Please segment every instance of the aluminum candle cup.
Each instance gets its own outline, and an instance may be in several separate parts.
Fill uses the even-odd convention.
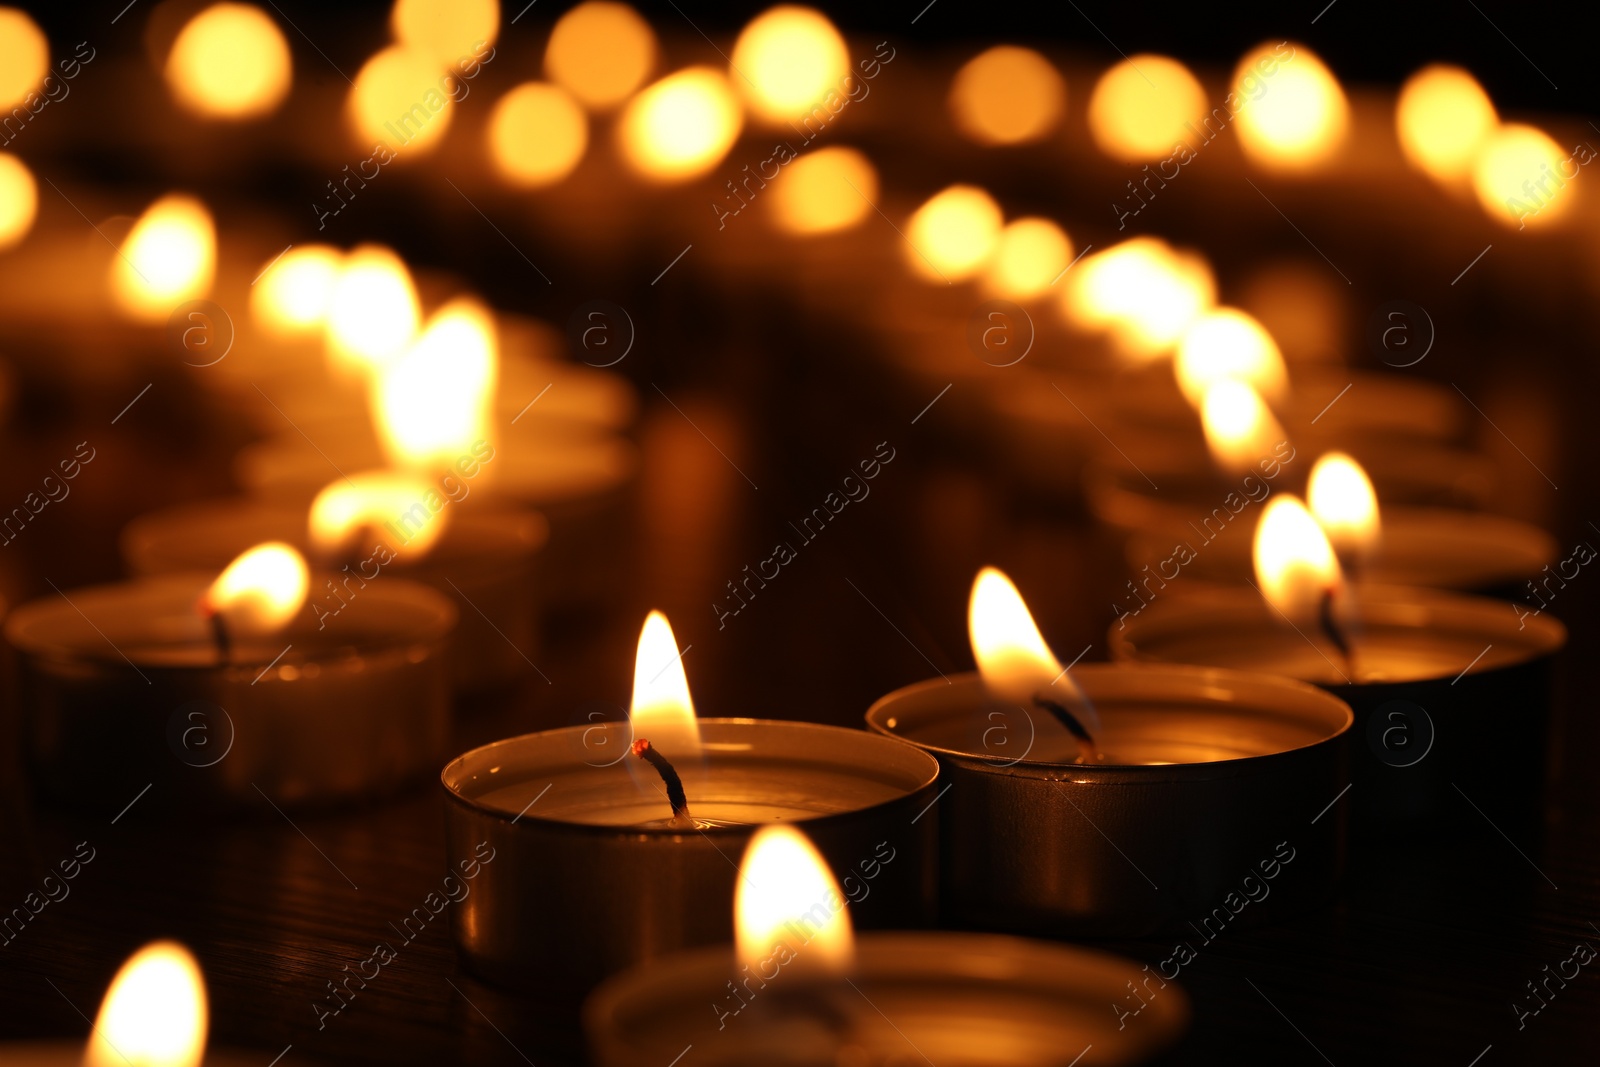
[[[702,790],[687,797],[692,814],[707,827],[688,831],[667,825],[668,805],[654,772],[627,754],[632,737],[628,722],[564,728],[513,738],[472,750],[444,768],[449,863],[485,861],[473,893],[461,904],[454,931],[465,964],[487,980],[557,996],[586,991],[608,974],[677,949],[733,941],[731,910],[738,857],[761,822],[797,820],[840,876],[855,921],[862,926],[908,926],[930,921],[934,908],[936,814],[924,811],[935,797],[936,761],[911,746],[859,731],[806,723],[712,718],[698,720],[704,754]],[[478,851],[484,841],[493,852],[489,862]]]
[[[450,708],[444,648],[456,620],[456,609],[435,590],[397,578],[371,584],[324,630],[306,606],[282,631],[260,640],[236,640],[225,666],[195,606],[212,576],[178,575],[77,590],[22,606],[5,624],[24,734],[23,750],[40,787],[60,802],[114,812],[150,786],[142,803],[192,812],[231,806],[262,808],[262,792],[280,806],[334,803],[385,794],[434,770],[447,750]]]
[[[719,1025],[718,1004],[731,997],[727,984],[744,976],[732,950],[722,948],[679,953],[619,975],[601,985],[585,1005],[583,1018],[594,1060],[603,1067],[702,1067],[755,1064],[812,1065],[924,1063],[1029,1067],[1106,1067],[1144,1062],[1176,1042],[1190,1021],[1187,997],[1170,981],[1158,989],[1134,1023],[1120,1027],[1112,1009],[1149,975],[1129,960],[1097,951],[996,935],[916,932],[867,934],[857,938],[855,965],[848,984],[809,989],[808,1003],[783,1002],[783,973],[758,991],[748,1007]]]
[[[536,561],[548,537],[548,524],[539,513],[522,510],[472,510],[451,508],[440,540],[423,558],[413,561],[403,554],[384,565],[371,547],[379,541],[393,550],[404,544],[404,530],[375,529],[346,569],[313,586],[309,597],[325,611],[342,613],[344,600],[360,597],[371,584],[406,577],[434,587],[453,601],[464,601],[449,651],[452,685],[458,691],[471,693],[511,682],[528,673],[528,660],[537,657],[539,644]],[[306,508],[245,498],[186,505],[138,517],[124,529],[121,539],[122,556],[136,577],[200,569],[219,571],[241,552],[262,540],[283,541],[310,557]]]
[[[1115,658],[1265,671],[1314,683],[1349,702],[1357,714],[1352,746],[1352,804],[1365,834],[1418,828],[1465,810],[1460,792],[1493,818],[1532,822],[1540,812],[1550,705],[1551,658],[1565,645],[1566,629],[1549,615],[1519,619],[1513,606],[1502,601],[1417,589],[1361,587],[1356,595],[1353,672],[1325,642],[1314,646],[1309,631],[1296,632],[1252,589],[1215,589],[1200,593],[1159,597],[1111,629],[1109,643]]]
[[[1090,665],[1073,669],[1073,678],[1099,712],[1103,733],[1095,739],[1107,762],[1078,765],[1076,742],[1046,712],[993,702],[976,673],[926,681],[888,694],[866,713],[871,729],[909,741],[938,757],[948,793],[942,796],[941,904],[952,921],[996,928],[1074,935],[1141,936],[1201,922],[1230,896],[1286,843],[1295,857],[1259,903],[1242,910],[1239,921],[1256,921],[1306,908],[1328,897],[1342,867],[1342,808],[1320,815],[1345,784],[1346,736],[1353,718],[1347,705],[1308,685],[1267,676],[1194,668]]]
[[[11,1067],[82,1067],[85,1057],[86,1041],[41,1040],[37,1041],[0,1042],[0,1061]],[[248,1050],[247,1049],[207,1049],[199,1067],[259,1067],[262,1053]]]

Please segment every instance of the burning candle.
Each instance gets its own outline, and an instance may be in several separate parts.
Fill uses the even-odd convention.
[[[730,940],[729,915],[706,902],[732,897],[735,872],[727,857],[765,823],[799,821],[840,868],[850,867],[846,889],[859,903],[862,923],[895,926],[930,918],[934,820],[917,818],[933,799],[937,765],[921,751],[887,738],[814,724],[742,719],[695,719],[681,654],[664,617],[652,613],[640,634],[630,717],[613,722],[597,711],[586,724],[513,738],[470,751],[443,769],[451,858],[488,840],[498,858],[486,869],[456,928],[460,952],[471,969],[492,980],[523,987],[562,985],[554,993],[585,989],[619,968],[675,949]]]
[[[111,286],[118,308],[127,316],[141,322],[156,323],[165,322],[174,307],[185,300],[209,294],[216,268],[216,236],[211,216],[203,204],[193,197],[174,193],[153,203],[135,224],[111,265]]]
[[[189,573],[76,590],[21,606],[6,620],[5,636],[18,655],[16,701],[23,710],[26,753],[42,790],[75,805],[123,804],[148,785],[158,806],[256,804],[263,793],[281,805],[339,801],[390,791],[436,765],[448,735],[449,714],[443,646],[457,619],[454,607],[434,590],[396,578],[355,589],[334,622],[319,618],[307,597],[309,578],[303,559],[289,545],[268,543],[246,551],[217,577]]]
[[[1159,595],[1113,627],[1110,646],[1117,658],[1257,671],[1312,682],[1348,701],[1357,712],[1353,803],[1368,829],[1412,827],[1435,819],[1447,806],[1460,803],[1450,782],[1474,783],[1474,796],[1510,817],[1532,817],[1539,801],[1548,713],[1550,659],[1565,644],[1565,628],[1544,614],[1522,617],[1505,602],[1414,588],[1352,585],[1346,582],[1328,535],[1296,497],[1278,494],[1267,504],[1254,538],[1257,589],[1216,588],[1200,593]],[[1507,721],[1514,722],[1515,742],[1506,743]]]
[[[1345,704],[1301,683],[1232,671],[1095,665],[1061,670],[1009,579],[989,568],[974,583],[969,612],[970,637],[980,672],[927,681],[890,693],[866,712],[870,729],[909,741],[938,757],[949,792],[944,800],[941,895],[947,917],[988,927],[1108,936],[1150,934],[1203,916],[1279,842],[1289,841],[1305,863],[1254,918],[1304,908],[1326,896],[1339,869],[1339,819],[1312,820],[1344,784],[1344,736],[1353,718]]]
[[[1136,1026],[1116,1025],[1116,1013],[1105,1011],[1145,977],[1132,962],[1105,953],[1002,936],[930,932],[855,934],[840,885],[804,833],[792,826],[772,826],[759,830],[746,847],[734,898],[735,945],[675,953],[620,974],[596,989],[582,1013],[595,1061],[605,1067],[643,1067],[676,1061],[688,1065],[769,1063],[826,1064],[921,1062],[1008,1065],[1065,1064],[1093,1049],[1095,1064],[1142,1063],[1175,1042],[1187,1026],[1190,1007],[1182,990],[1163,981]]]

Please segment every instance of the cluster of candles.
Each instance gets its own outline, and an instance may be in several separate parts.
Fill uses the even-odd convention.
[[[947,1063],[1138,1062],[1177,1040],[1189,1008],[1173,988],[1131,1029],[1106,1007],[1149,976],[1132,963],[1094,951],[1001,934],[851,931],[950,923],[1027,935],[1149,935],[1209,914],[1270,856],[1295,869],[1249,921],[1319,905],[1341,875],[1351,787],[1358,847],[1381,824],[1410,826],[1434,816],[1453,771],[1493,759],[1508,804],[1537,798],[1545,665],[1565,640],[1560,624],[1486,598],[1555,561],[1555,543],[1536,527],[1473,510],[1451,400],[1415,379],[1292,368],[1261,316],[1221,304],[1203,254],[1141,236],[1077,255],[1065,228],[1042,216],[1012,218],[978,185],[951,185],[904,215],[902,270],[882,271],[884,243],[862,233],[881,190],[866,152],[830,145],[788,159],[774,189],[729,181],[715,221],[764,203],[805,292],[841,315],[878,305],[919,309],[916,344],[886,346],[924,379],[980,381],[985,412],[1055,457],[1069,438],[1086,458],[1082,487],[1097,518],[1124,536],[1134,576],[1109,632],[1115,664],[1063,667],[1007,576],[987,568],[973,582],[968,624],[977,672],[915,684],[878,700],[861,730],[740,718],[697,718],[671,626],[652,613],[640,636],[629,719],[508,738],[447,760],[453,699],[520,678],[551,605],[595,598],[635,475],[635,392],[619,374],[559,359],[549,326],[490,308],[449,279],[418,276],[388,247],[298,244],[264,261],[222,246],[209,209],[186,193],[161,197],[129,226],[116,254],[88,261],[62,233],[33,234],[37,189],[26,165],[0,153],[0,249],[31,239],[51,284],[96,326],[143,338],[189,301],[236,299],[250,314],[204,386],[251,411],[268,437],[237,458],[242,497],[144,515],[122,534],[131,580],[23,605],[7,617],[30,758],[43,785],[84,804],[127,796],[164,764],[163,797],[233,803],[260,789],[287,807],[375,798],[443,769],[451,864],[488,840],[497,851],[455,927],[464,964],[495,983],[593,993],[584,1016],[601,1063],[877,1062],[914,1053]],[[593,123],[610,123],[626,171],[663,186],[704,178],[727,158],[745,126],[788,127],[892,62],[893,50],[861,60],[821,13],[786,4],[750,22],[722,68],[691,65],[651,82],[662,51],[650,26],[624,3],[582,2],[553,25],[544,73],[498,98],[482,131],[494,176],[517,190],[555,189],[585,161]],[[1091,142],[1109,160],[1158,166],[1201,148],[1219,111],[1251,165],[1280,176],[1334,175],[1364,150],[1344,89],[1310,50],[1284,41],[1244,56],[1222,107],[1177,59],[1138,54],[1099,76],[1085,110]],[[1403,86],[1393,126],[1407,164],[1510,225],[1559,226],[1576,201],[1557,174],[1568,155],[1538,128],[1506,122],[1466,71],[1429,66]],[[356,73],[344,115],[357,140],[407,161],[436,151],[499,31],[499,4],[398,0],[389,44]],[[248,3],[214,3],[170,31],[163,74],[176,104],[213,122],[257,121],[285,104],[293,84],[289,45],[275,18]],[[156,944],[129,961],[108,994],[86,1063],[135,1050],[168,1067],[206,1063],[204,985],[185,950]],[[986,147],[1049,142],[1066,119],[1065,79],[1039,52],[1004,45],[954,72],[948,110],[959,134]],[[1055,308],[1066,338],[1054,377],[1020,369],[1002,382],[968,352],[960,372],[919,343],[932,328],[961,335],[969,309],[945,289]],[[50,68],[45,40],[25,14],[0,8],[0,110],[28,101]],[[226,709],[236,727],[227,761],[171,760],[170,715],[197,702]],[[1389,760],[1371,740],[1398,699],[1436,715],[1439,751],[1429,763]],[[1093,415],[1041,412],[1027,387],[1065,378]],[[1520,700],[1522,749],[1503,753],[1496,719]],[[1361,398],[1320,429],[1339,380]]]

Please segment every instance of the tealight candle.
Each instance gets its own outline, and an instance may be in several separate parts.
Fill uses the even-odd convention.
[[[706,903],[732,895],[735,870],[730,858],[763,823],[802,821],[829,857],[852,872],[845,886],[866,924],[885,926],[912,924],[931,918],[936,762],[907,744],[857,731],[812,724],[748,719],[695,719],[683,666],[665,618],[653,612],[640,636],[630,720],[551,730],[489,744],[456,758],[443,770],[450,861],[470,860],[484,841],[494,850],[455,929],[465,964],[491,981],[567,996],[630,964],[676,949],[728,940],[731,931],[727,913]]]
[[[1304,684],[1232,671],[1094,665],[1065,671],[1050,653],[1014,587],[1000,572],[986,568],[974,585],[969,624],[980,673],[934,679],[896,691],[873,704],[866,717],[872,730],[909,741],[938,757],[945,781],[941,901],[949,918],[988,927],[1098,935],[1143,935],[1203,918],[1283,843],[1300,864],[1247,919],[1291,913],[1325,897],[1338,875],[1342,819],[1336,814],[1313,820],[1344,785],[1344,736],[1353,719],[1347,706]]]
[[[1357,712],[1353,804],[1370,826],[1409,827],[1433,817],[1456,800],[1452,782],[1500,814],[1529,816],[1539,801],[1550,698],[1550,659],[1565,643],[1565,627],[1546,614],[1521,618],[1511,605],[1495,600],[1420,589],[1346,585],[1327,537],[1296,497],[1284,495],[1270,501],[1254,536],[1258,589],[1214,588],[1203,593],[1160,595],[1111,627],[1110,646],[1117,659],[1267,672],[1316,684],[1348,701]]]
[[[188,811],[209,806],[259,805],[263,794],[281,806],[334,802],[381,794],[413,781],[441,758],[448,740],[449,706],[444,647],[457,618],[454,605],[432,589],[397,578],[371,584],[355,593],[337,620],[321,627],[305,597],[310,579],[303,561],[289,546],[268,544],[245,553],[214,582],[202,575],[177,575],[76,590],[19,607],[6,621],[5,637],[17,654],[17,706],[23,711],[25,753],[43,790],[71,805],[123,805],[149,787],[149,803]]]
[[[1089,1062],[1105,1065],[1143,1063],[1175,1042],[1188,1025],[1189,1002],[1180,988],[1110,954],[1010,937],[934,932],[854,934],[843,894],[825,862],[798,828],[765,827],[750,841],[739,871],[735,945],[676,953],[616,976],[597,989],[583,1010],[593,1058],[604,1067],[637,1067],[679,1062],[690,1067],[758,1063],[822,1065],[916,1062],[947,1064],[1027,1065],[1076,1063],[1093,1049]],[[1107,1009],[1143,983],[1152,996],[1134,1026]]]

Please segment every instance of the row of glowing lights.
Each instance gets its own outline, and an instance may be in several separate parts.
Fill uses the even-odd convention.
[[[659,47],[650,25],[626,4],[591,0],[572,9],[555,24],[545,54],[546,81],[520,84],[495,103],[487,130],[490,157],[506,180],[529,187],[552,184],[572,173],[588,149],[588,114],[623,108],[616,130],[623,158],[639,175],[672,183],[704,176],[728,154],[748,116],[765,125],[793,124],[843,88],[853,69],[844,40],[826,16],[810,8],[782,4],[753,19],[737,37],[727,72],[705,65],[678,70],[641,89],[657,63]],[[1490,98],[1468,71],[1436,64],[1418,71],[1403,86],[1396,109],[1396,132],[1407,161],[1446,187],[1472,187],[1490,215],[1519,225],[1524,218],[1546,224],[1568,208],[1559,174],[1566,155],[1548,135],[1529,125],[1501,122]],[[403,156],[430,151],[449,128],[453,101],[439,89],[454,64],[499,32],[498,4],[490,0],[397,0],[390,21],[395,42],[369,59],[354,79],[347,113],[363,147],[382,140]],[[1261,45],[1242,58],[1231,82],[1239,112],[1230,118],[1247,158],[1272,169],[1305,172],[1328,164],[1349,138],[1349,106],[1338,80],[1309,48],[1297,44],[1288,60],[1281,45]],[[249,4],[222,2],[200,11],[177,33],[164,70],[171,93],[182,106],[207,118],[241,120],[268,114],[285,100],[292,79],[288,44],[271,16]],[[1143,53],[1124,60],[1101,76],[1090,96],[1087,122],[1096,144],[1110,157],[1134,163],[1170,159],[1181,141],[1195,150],[1213,113],[1201,84],[1181,61]],[[997,46],[967,62],[953,80],[949,104],[957,129],[981,144],[1020,144],[1050,137],[1065,114],[1065,81],[1047,58],[1025,47]],[[48,43],[25,13],[0,8],[0,108],[22,101],[48,70]],[[0,155],[0,248],[23,214],[18,161]],[[402,151],[396,121],[414,111],[425,120],[406,129]]]

